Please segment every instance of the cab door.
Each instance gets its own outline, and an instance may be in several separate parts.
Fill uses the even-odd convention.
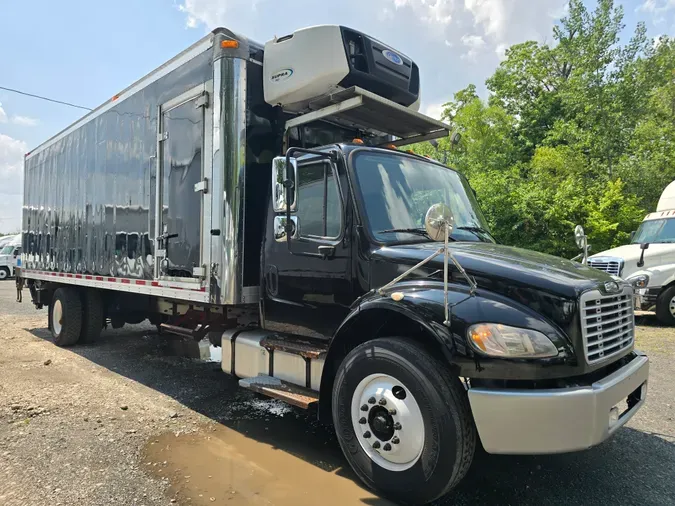
[[[204,232],[210,225],[210,199],[205,197],[208,192],[212,173],[212,160],[210,155],[212,138],[212,116],[210,109],[211,81],[190,90],[161,105],[158,111],[158,131],[155,222],[155,258],[154,271],[155,279],[198,282],[206,277],[206,267],[210,262],[210,235]]]
[[[270,213],[265,251],[264,281],[265,291],[264,307],[266,328],[273,330],[321,338],[330,338],[348,313],[353,297],[351,277],[351,251],[347,225],[346,198],[337,164],[326,159],[299,162],[297,169],[297,197],[292,215],[294,230],[289,245],[284,228],[286,217],[285,212]]]

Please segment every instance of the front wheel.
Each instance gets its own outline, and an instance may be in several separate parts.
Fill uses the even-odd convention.
[[[657,297],[656,308],[656,315],[658,320],[663,324],[671,326],[675,325],[675,286],[672,286],[665,290]]]
[[[465,390],[459,380],[451,374],[447,366],[429,354],[422,346],[403,338],[382,338],[365,343],[351,351],[340,366],[335,381],[332,401],[333,419],[340,445],[351,466],[362,481],[370,488],[402,504],[426,504],[446,494],[464,477],[472,461],[476,444],[476,434]]]
[[[4,280],[10,277],[10,272],[8,268],[4,267],[0,267],[0,280]]]

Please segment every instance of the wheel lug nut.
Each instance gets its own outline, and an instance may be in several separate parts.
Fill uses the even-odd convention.
[[[398,444],[400,443],[400,439],[397,437],[393,437],[395,438],[392,438],[391,442],[394,444]]]
[[[383,398],[379,400],[379,405],[383,405],[382,406],[386,405],[387,402],[385,398]]]
[[[360,424],[365,424],[367,421],[365,417],[361,417],[359,421]]]
[[[362,410],[360,411],[368,411],[369,408],[368,407],[365,403],[364,405],[362,405],[360,409]]]
[[[375,404],[376,402],[376,401],[375,397],[372,397],[368,399],[368,403],[371,404]]]
[[[387,443],[383,446],[383,450],[386,451],[390,451],[392,448],[390,444],[388,443]]]
[[[390,410],[389,408],[389,414],[392,416],[396,415],[397,413],[396,409],[391,408]]]
[[[380,447],[380,443],[379,441],[375,441],[372,445],[373,448],[375,449],[379,449]]]
[[[366,431],[363,435],[363,437],[367,439],[371,437],[371,433],[368,431]]]
[[[402,429],[402,425],[398,422],[397,421],[394,425],[394,429],[396,430],[400,430]]]

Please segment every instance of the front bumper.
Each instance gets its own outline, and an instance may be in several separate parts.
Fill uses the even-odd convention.
[[[481,442],[488,453],[501,454],[544,454],[568,452],[586,449],[604,441],[629,420],[643,405],[646,397],[649,368],[648,356],[636,351],[636,357],[620,369],[600,380],[586,386],[541,390],[481,388],[471,388],[468,392],[469,400]],[[637,401],[633,406],[621,413],[617,420],[610,420],[610,409],[630,396]]]
[[[640,310],[647,311],[653,308],[656,304],[657,298],[660,293],[662,289],[661,287],[652,287],[648,288],[635,289],[635,309]]]

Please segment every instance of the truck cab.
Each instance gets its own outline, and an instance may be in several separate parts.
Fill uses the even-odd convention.
[[[15,268],[20,264],[21,246],[21,235],[13,236],[2,245],[0,247],[0,280],[8,278],[15,275]]]
[[[595,268],[623,278],[636,289],[636,308],[645,311],[654,311],[658,319],[665,325],[675,325],[675,182],[671,182],[664,190],[658,202],[656,211],[648,214],[634,233],[629,244],[610,249],[588,257],[588,265]]]

